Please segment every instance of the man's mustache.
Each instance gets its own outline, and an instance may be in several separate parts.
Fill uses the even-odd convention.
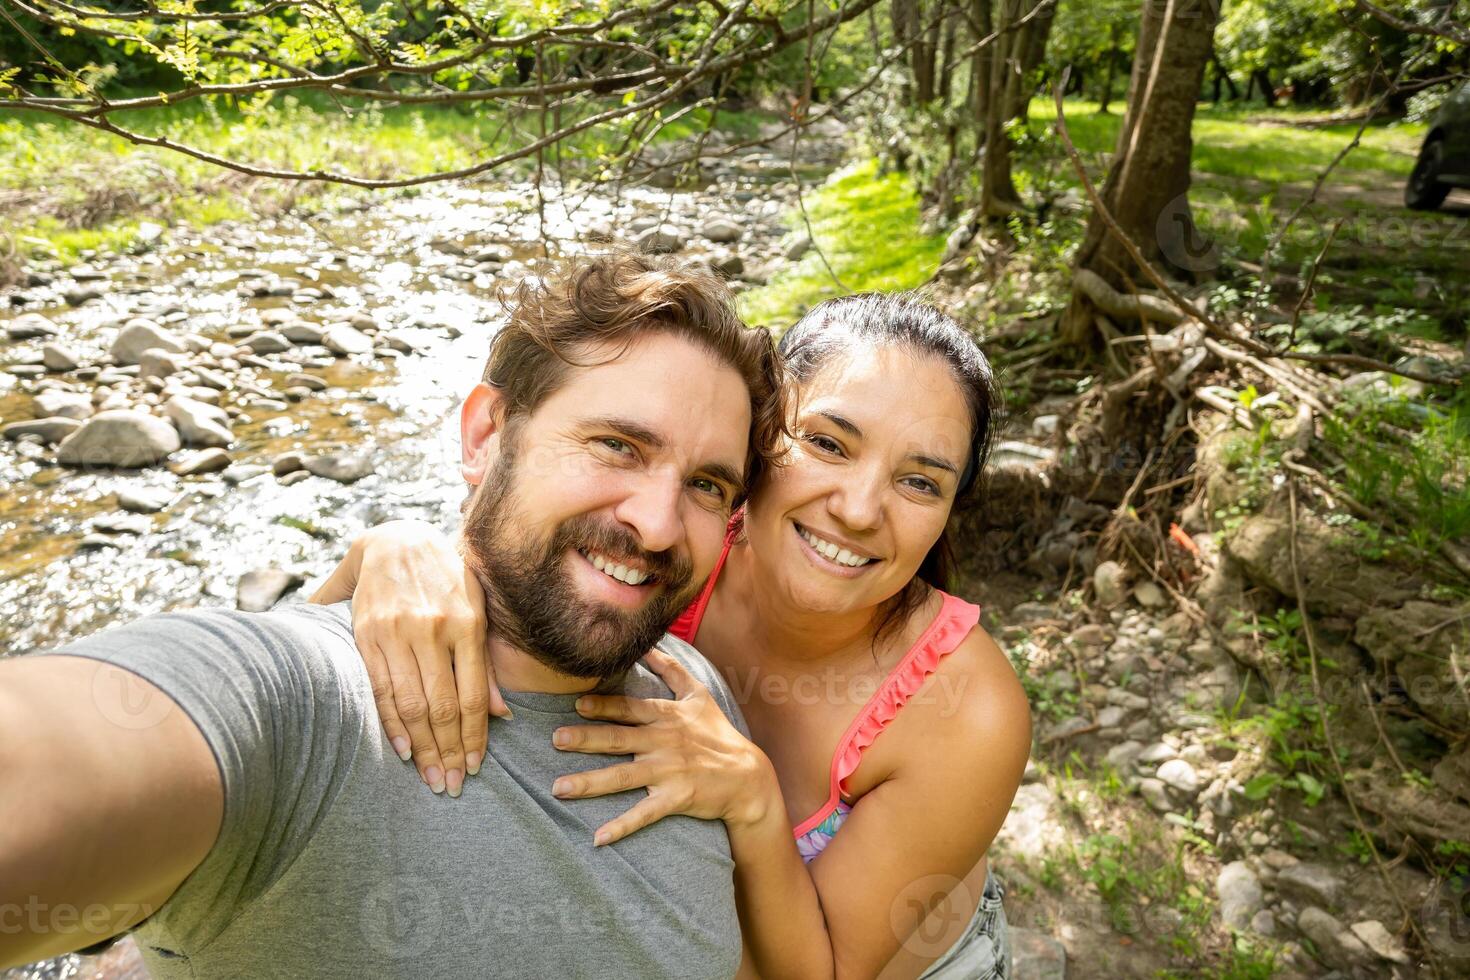
[[[596,553],[616,562],[633,563],[653,574],[660,585],[677,590],[692,577],[692,563],[688,557],[671,549],[653,552],[642,549],[633,534],[623,527],[586,516],[581,516],[564,522],[555,535],[552,552],[559,553],[567,548]]]

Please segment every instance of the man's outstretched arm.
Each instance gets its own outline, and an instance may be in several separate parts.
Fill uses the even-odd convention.
[[[0,970],[93,944],[137,925],[162,904],[206,857],[220,832],[224,797],[220,771],[202,734],[189,716],[155,686],[126,670],[97,660],[66,656],[36,656],[0,661]]]

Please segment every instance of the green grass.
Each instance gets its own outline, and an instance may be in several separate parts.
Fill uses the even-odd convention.
[[[1352,137],[1360,125],[1356,122],[1315,125],[1323,111],[1199,106],[1192,130],[1194,142],[1192,166],[1197,173],[1249,179],[1273,183],[1311,182]],[[1388,122],[1370,124],[1358,145],[1344,160],[1335,174],[1363,178],[1406,177],[1413,165],[1425,128],[1423,123]],[[1082,154],[1113,153],[1121,121],[1121,114],[1098,115],[1095,103],[1069,100],[1065,105],[1069,133]],[[1032,101],[1030,118],[1049,127],[1056,117],[1054,102],[1049,98]],[[1311,120],[1311,128],[1299,124]]]
[[[8,236],[24,252],[70,259],[89,250],[121,250],[131,245],[141,220],[198,225],[270,211],[294,203],[308,204],[340,192],[339,185],[255,180],[175,152],[134,145],[117,136],[36,114],[0,114],[0,247]],[[507,127],[504,113],[492,107],[368,105],[345,113],[332,103],[287,96],[247,114],[222,101],[121,114],[116,121],[125,128],[183,143],[213,154],[265,168],[299,170],[329,169],[371,178],[391,178],[466,168],[533,136],[539,127],[534,115],[519,121],[520,133]],[[622,125],[605,125],[579,133],[560,150],[594,166],[614,155],[627,131]],[[754,134],[767,117],[760,112],[719,112],[716,125],[741,139]],[[656,142],[694,135],[709,119],[709,110],[699,109],[679,117],[656,135]],[[531,163],[519,163],[500,174],[523,172]],[[589,102],[585,114],[606,108]]]
[[[911,289],[925,283],[937,269],[944,245],[944,234],[924,235],[920,230],[918,198],[908,176],[896,173],[879,174],[876,160],[858,161],[834,174],[823,187],[805,198],[815,241],[848,291]],[[814,249],[772,278],[767,285],[747,292],[739,298],[742,315],[753,324],[784,329],[796,321],[807,309],[824,299],[844,292],[834,281]],[[794,233],[801,233],[803,227],[799,213],[788,216]]]

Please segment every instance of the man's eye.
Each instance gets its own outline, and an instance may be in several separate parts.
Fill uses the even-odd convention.
[[[700,492],[717,496],[723,496],[723,492],[719,485],[713,480],[705,478],[697,478],[691,481],[691,485]]]
[[[630,454],[632,450],[631,446],[626,442],[620,439],[613,437],[604,437],[599,441],[607,448],[616,453],[623,455]]]

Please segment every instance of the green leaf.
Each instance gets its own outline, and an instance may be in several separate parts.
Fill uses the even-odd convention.
[[[1272,773],[1264,773],[1254,777],[1246,783],[1243,789],[1244,794],[1249,800],[1258,801],[1264,799],[1283,781],[1279,775]]]

